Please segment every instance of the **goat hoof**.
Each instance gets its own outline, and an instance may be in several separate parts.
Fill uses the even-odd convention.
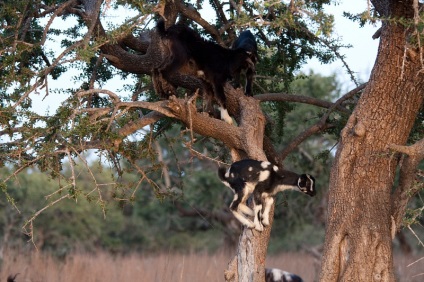
[[[255,226],[255,230],[260,231],[258,232],[262,232],[264,229],[265,228],[261,225],[257,225],[259,226]]]
[[[252,229],[256,229],[256,225],[254,224],[248,224],[250,225],[245,225],[247,228]]]

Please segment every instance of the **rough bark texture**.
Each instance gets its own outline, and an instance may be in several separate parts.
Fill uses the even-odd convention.
[[[271,220],[270,226],[265,228],[264,232],[259,232],[244,228],[239,240],[237,251],[236,255],[230,263],[225,273],[225,281],[237,281],[241,282],[254,281],[264,281],[265,277],[265,261],[272,223]],[[259,160],[267,160],[263,147],[263,140],[265,124],[265,118],[259,105],[259,101],[253,98],[242,95],[227,95],[227,101],[230,112],[240,113],[236,118],[238,125],[238,129],[241,131],[240,138],[242,146],[238,149],[244,153],[247,157]],[[235,154],[235,162],[239,156]],[[273,210],[269,216],[273,218]],[[229,91],[228,86],[225,91]]]
[[[404,27],[391,23],[385,23],[382,30],[378,55],[370,80],[356,108],[342,132],[341,138],[330,176],[329,199],[325,246],[322,263],[320,281],[395,281],[392,256],[392,227],[391,192],[394,181],[397,159],[389,149],[390,144],[405,144],[424,96],[424,80],[418,60],[404,55],[407,33]]]

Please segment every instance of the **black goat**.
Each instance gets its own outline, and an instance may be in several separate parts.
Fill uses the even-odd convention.
[[[234,198],[230,206],[230,210],[240,222],[250,228],[254,228],[259,231],[263,231],[263,225],[269,225],[269,213],[274,201],[274,197],[278,192],[290,189],[302,192],[310,196],[315,196],[315,178],[308,174],[299,175],[293,172],[287,171],[279,171],[277,166],[273,166],[270,162],[263,162],[251,159],[246,159],[240,161],[234,162],[228,170],[222,167],[218,171],[218,175],[222,182],[234,192]],[[253,210],[246,205],[247,200],[253,193]],[[244,215],[254,216],[253,222]]]
[[[266,268],[265,271],[265,282],[303,282],[302,278],[295,274],[293,274],[283,270],[275,268]]]
[[[258,50],[256,41],[254,35],[248,30],[244,30],[246,31],[241,32],[239,36],[233,44],[231,49],[242,49],[249,52],[249,57],[252,63],[247,66],[247,68],[243,69],[244,66],[240,66],[241,68],[234,73],[234,85],[236,88],[240,87],[240,75],[243,70],[245,70],[246,79],[245,90],[245,94],[248,96],[253,96],[252,92],[253,82],[253,77],[255,73],[255,66],[258,60]]]
[[[213,96],[218,102],[221,112],[221,118],[231,125],[232,121],[226,108],[226,99],[224,91],[224,84],[229,80],[236,71],[249,68],[253,63],[250,57],[250,53],[244,49],[240,48],[236,49],[227,49],[213,42],[204,39],[195,31],[183,24],[174,24],[165,30],[165,25],[163,20],[159,20],[157,24],[157,31],[162,38],[168,40],[171,55],[170,62],[158,70],[162,76],[166,79],[175,72],[184,72],[190,75],[196,74],[205,84],[203,89],[205,93],[213,92]],[[160,93],[159,94],[168,96],[174,93]],[[157,87],[160,92],[161,87]],[[169,89],[169,87],[164,88]]]

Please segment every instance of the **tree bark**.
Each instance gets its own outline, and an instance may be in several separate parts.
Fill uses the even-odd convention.
[[[240,236],[236,256],[231,260],[225,273],[225,280],[230,281],[247,282],[256,281],[261,282],[265,280],[265,261],[272,223],[273,213],[273,207],[270,216],[270,224],[262,233],[248,228],[244,228]],[[244,158],[247,157],[258,160],[267,160],[263,147],[263,139],[265,127],[265,118],[260,107],[259,101],[253,98],[242,95],[226,95],[230,113],[236,113],[236,119],[238,123],[238,128],[241,132],[240,137],[241,145],[237,153],[233,154],[233,161],[237,161],[240,157],[239,152],[242,152]],[[229,94],[230,90],[227,86],[224,90]]]
[[[338,149],[332,169],[330,179],[328,213],[325,244],[321,268],[320,281],[395,281],[393,267],[391,226],[393,213],[391,206],[392,189],[398,160],[389,149],[390,144],[405,145],[424,97],[424,81],[419,60],[406,55],[407,32],[403,26],[388,22],[383,24],[378,55],[370,79],[358,104],[342,132]]]

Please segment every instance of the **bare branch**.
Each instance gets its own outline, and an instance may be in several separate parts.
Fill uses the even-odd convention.
[[[279,155],[279,160],[284,160],[287,156],[290,153],[299,145],[305,140],[312,135],[332,127],[333,125],[327,124],[327,120],[331,113],[343,103],[343,102],[359,92],[366,87],[366,82],[345,94],[329,107],[327,112],[321,118],[317,123],[313,125],[293,139],[281,152]]]
[[[308,104],[316,106],[325,108],[329,108],[333,106],[334,104],[330,102],[325,101],[311,97],[307,96],[299,95],[295,95],[283,93],[263,93],[265,94],[261,94],[254,96],[254,97],[262,102],[267,101],[276,101],[295,102]],[[341,105],[337,105],[337,110],[338,110],[345,113],[350,113],[350,111],[345,108],[340,106]]]
[[[291,152],[295,149],[304,141],[309,137],[315,134],[330,128],[334,126],[326,123],[324,119],[322,119],[317,123],[313,125],[304,131],[289,143],[280,154],[279,157],[282,160],[284,160],[290,152]]]
[[[424,158],[424,139],[421,139],[414,144],[410,146],[405,146],[393,144],[390,144],[389,147],[392,150],[408,155],[411,157],[415,157],[419,159],[417,160],[420,161]]]
[[[402,226],[402,220],[406,210],[409,200],[424,187],[424,182],[420,181],[415,181],[416,177],[416,171],[419,164],[424,158],[424,139],[422,139],[410,146],[405,146],[393,144],[389,145],[389,149],[406,154],[400,162],[399,183],[391,197],[391,211],[394,221],[395,226],[391,228],[398,232]]]

